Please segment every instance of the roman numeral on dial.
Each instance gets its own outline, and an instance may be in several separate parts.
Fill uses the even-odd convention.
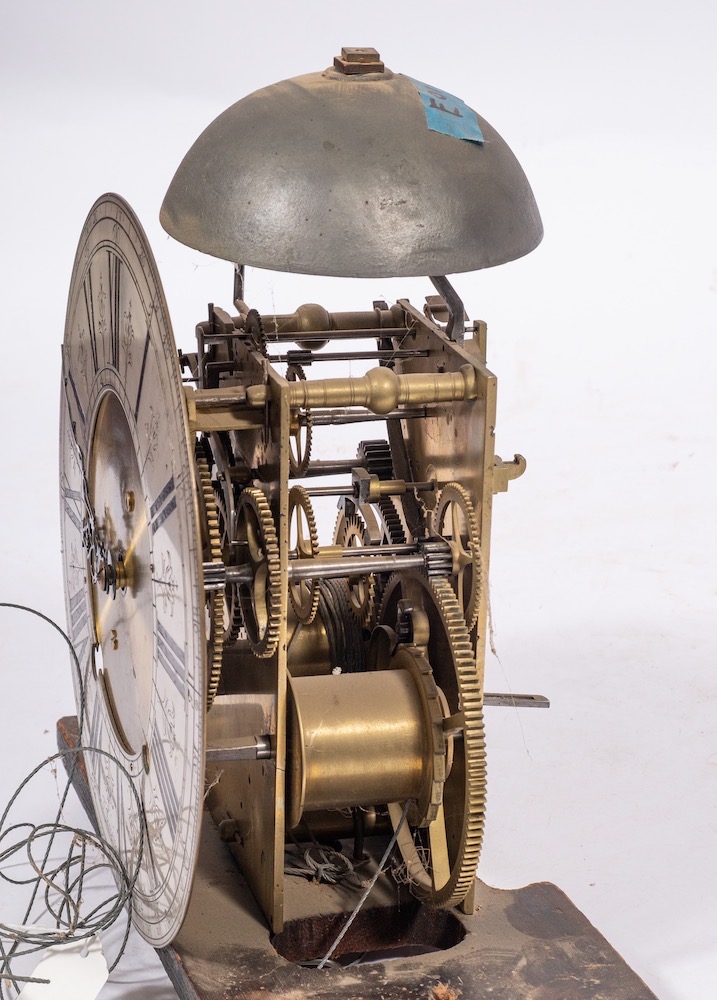
[[[159,661],[182,697],[185,693],[185,683],[186,667],[184,651],[175,641],[159,620],[157,626],[157,649]]]
[[[71,507],[67,498],[66,497],[64,505],[65,513],[75,527],[79,535],[82,536],[83,528],[82,523],[76,511]]]
[[[82,586],[70,599],[70,618],[69,627],[70,637],[74,649],[81,666],[89,643],[89,611],[86,590]]]
[[[121,284],[122,262],[116,254],[108,249],[109,291],[110,360],[113,367],[119,370],[120,334],[121,304]]]
[[[177,502],[176,495],[174,495],[175,487],[174,477],[172,476],[153,503],[150,510],[151,530],[153,536],[159,528],[170,515],[176,510]]]
[[[151,327],[148,325],[144,346],[139,378],[134,414],[135,421],[138,420],[146,367],[151,338]]]
[[[150,766],[154,771],[156,782],[165,808],[167,822],[169,829],[171,841],[175,841],[179,817],[179,798],[173,782],[170,766],[163,742],[155,728],[151,740],[151,749]]]
[[[96,334],[92,277],[91,269],[88,269],[83,286],[84,298],[88,324],[88,330],[90,342],[94,373],[96,374],[99,368]]]

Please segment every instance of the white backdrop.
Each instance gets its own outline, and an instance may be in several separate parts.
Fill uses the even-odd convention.
[[[525,453],[529,472],[495,503],[492,596],[497,653],[488,664],[488,689],[545,693],[554,703],[549,713],[489,709],[490,807],[481,877],[499,887],[553,880],[573,899],[662,1000],[712,1000],[717,980],[717,697],[714,608],[717,591],[715,432],[717,249],[717,137],[715,127],[717,14],[709,0],[496,2],[292,3],[125,1],[124,5],[29,0],[3,4],[0,14],[0,309],[4,346],[0,416],[4,429],[0,500],[0,599],[32,604],[62,622],[57,473],[60,349],[71,266],[84,217],[97,195],[114,189],[134,205],[155,249],[178,342],[187,349],[208,301],[230,304],[231,268],[170,242],[157,223],[158,209],[177,164],[200,131],[227,106],[259,86],[327,66],[342,45],[374,45],[391,68],[445,88],[479,110],[509,141],[533,185],[547,231],[542,247],[520,262],[455,280],[471,316],[489,323],[489,365],[500,377],[497,449],[505,457]],[[0,804],[32,766],[53,750],[55,718],[74,710],[66,652],[48,631],[12,612],[0,612],[2,695]],[[374,297],[421,299],[433,289],[420,282],[345,282],[252,272],[246,295],[260,311],[318,300],[330,308],[365,308]],[[174,995],[151,953],[138,945],[102,996],[168,998]]]

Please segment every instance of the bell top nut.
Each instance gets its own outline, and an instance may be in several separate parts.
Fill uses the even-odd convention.
[[[363,75],[371,73],[384,73],[384,65],[376,49],[368,47],[359,48],[351,47],[342,47],[341,55],[334,58],[334,68],[345,75]]]

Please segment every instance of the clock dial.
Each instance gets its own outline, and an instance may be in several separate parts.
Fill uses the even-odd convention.
[[[116,195],[105,195],[93,206],[80,238],[70,289],[63,349],[63,388],[61,418],[61,503],[67,615],[70,635],[81,665],[84,693],[76,681],[77,712],[82,715],[83,743],[112,755],[86,754],[89,777],[102,835],[116,848],[129,872],[136,865],[141,826],[146,838],[134,899],[134,919],[142,935],[157,947],[167,944],[178,932],[187,906],[197,849],[203,792],[203,715],[205,696],[205,624],[201,569],[201,548],[192,459],[177,354],[156,266],[142,229],[129,206]],[[140,816],[122,774],[113,757],[130,772],[144,808]]]

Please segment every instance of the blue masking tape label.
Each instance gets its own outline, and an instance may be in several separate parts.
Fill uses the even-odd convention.
[[[476,113],[461,100],[455,96],[407,76],[406,78],[416,87],[422,101],[429,129],[457,138],[480,143],[484,141]]]

